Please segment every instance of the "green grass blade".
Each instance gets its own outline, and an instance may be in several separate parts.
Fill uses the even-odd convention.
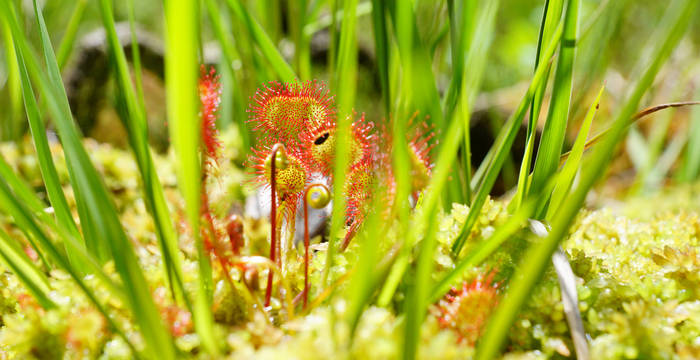
[[[7,21],[2,21],[0,24],[2,28],[3,45],[5,54],[5,62],[7,77],[4,87],[7,91],[7,96],[0,105],[5,107],[0,119],[0,139],[5,140],[14,140],[21,134],[23,118],[21,109],[22,103],[21,87],[18,73],[19,73],[13,41],[12,34],[9,28]]]
[[[48,197],[55,214],[58,225],[77,241],[75,245],[84,248],[84,241],[73,218],[62,188],[53,160],[46,133],[46,129],[36,100],[26,67],[22,65],[19,69],[22,90],[26,112],[41,172]],[[71,262],[79,272],[83,273],[87,270],[86,265],[75,256],[80,251],[69,242],[65,242],[66,251]],[[31,200],[28,204],[32,205]]]
[[[696,180],[700,174],[700,107],[696,107],[691,111],[690,121],[689,138],[686,147],[681,169],[679,172],[679,180],[686,182],[690,182]],[[695,97],[696,99],[700,99],[700,87],[696,90]]]
[[[391,106],[392,102],[391,95],[391,91],[389,83],[389,66],[390,62],[389,55],[389,49],[385,9],[384,2],[380,0],[372,0],[372,13],[373,31],[378,74],[380,82],[384,111],[384,115],[387,119],[391,112]]]
[[[461,94],[458,106],[460,110],[456,112],[463,119],[451,121],[450,130],[455,132],[446,136],[446,142],[441,149],[434,169],[433,176],[425,192],[423,206],[420,217],[414,220],[418,229],[425,223],[426,237],[421,241],[415,280],[406,300],[406,327],[403,346],[403,357],[409,360],[416,357],[420,336],[420,327],[423,322],[428,305],[427,301],[430,295],[432,270],[434,265],[434,255],[436,244],[436,219],[437,205],[450,172],[453,167],[453,162],[456,156],[459,142],[464,139],[464,126],[469,127],[469,115],[481,83],[491,39],[488,35],[493,31],[495,15],[499,5],[499,1],[493,1],[484,6],[479,8],[474,38],[469,45],[469,54],[464,67],[470,69],[470,76],[463,79],[461,87]],[[406,248],[415,243],[416,235],[409,231]]]
[[[229,24],[218,4],[217,0],[205,0],[205,6],[211,23],[212,29],[222,50],[221,68],[222,86],[222,99],[221,114],[219,124],[221,128],[225,127],[231,119],[235,119],[235,123],[239,130],[243,145],[243,150],[246,151],[251,148],[251,138],[246,123],[247,119],[247,115],[243,107],[245,102],[243,94],[243,86],[235,77],[237,72],[233,65],[235,61],[241,61],[241,58],[234,44],[233,40],[229,35],[231,32]]]
[[[517,191],[513,201],[514,208],[518,208],[522,202],[529,189],[530,181],[530,169],[535,142],[535,129],[539,116],[542,102],[546,88],[547,80],[540,87],[535,94],[531,105],[526,137],[526,145],[523,158],[519,172]],[[564,3],[564,0],[545,0],[544,11],[539,34],[535,64],[535,70],[541,60],[542,52],[549,46],[553,32],[560,21]],[[548,73],[544,77],[546,78],[550,77]]]
[[[602,86],[596,98],[590,107],[581,125],[577,136],[569,156],[558,177],[558,181],[552,194],[545,218],[549,222],[557,212],[569,193],[574,181],[574,179],[581,166],[581,161],[590,129],[604,91],[605,87]]]
[[[380,248],[381,242],[377,240],[376,235],[387,229],[382,224],[381,214],[384,214],[385,208],[385,204],[379,201],[375,201],[372,205],[372,210],[354,241],[358,242],[360,247],[358,260],[354,267],[350,281],[345,294],[348,300],[348,304],[345,316],[353,335],[363,311],[366,307],[379,283],[382,273],[379,268],[382,254]],[[383,193],[384,189],[378,189],[373,194],[372,199],[383,199]]]
[[[547,69],[551,64],[549,61],[542,61],[536,70],[526,94],[521,101],[516,111],[510,118],[503,128],[492,148],[494,155],[490,158],[484,173],[483,181],[477,191],[460,234],[457,238],[452,247],[452,252],[454,256],[459,255],[461,249],[477,219],[495,181],[509,153],[519,127],[523,120],[529,104],[533,97],[536,90],[544,80]],[[544,53],[544,59],[549,59],[553,56],[556,45],[563,31],[563,25],[560,25],[555,32],[553,39],[549,47]]]
[[[321,9],[320,5],[322,1],[315,1],[309,13],[309,21],[304,25],[303,32],[304,35],[310,37],[316,33],[331,26],[333,22],[332,16],[330,14],[326,14],[319,17],[315,16]],[[363,2],[358,4],[355,11],[355,16],[359,18],[371,13],[374,17],[374,0]],[[344,13],[343,8],[335,12],[335,20],[338,21],[344,17]],[[379,6],[380,10],[383,7]],[[316,20],[310,21],[315,18]]]
[[[304,27],[307,21],[307,15],[308,7],[307,0],[293,0],[287,2],[287,22],[290,36],[290,40],[294,43],[294,52],[293,65],[297,72],[301,76],[300,80],[308,80],[310,73],[310,52],[308,48],[310,44],[306,41],[303,32]]]
[[[566,132],[570,108],[573,80],[573,68],[576,50],[575,46],[578,32],[580,0],[568,0],[564,21],[564,28],[554,80],[550,105],[538,150],[533,171],[531,185],[529,191],[539,192],[546,182],[556,171],[558,167]]]
[[[249,35],[255,41],[263,55],[270,65],[281,79],[286,82],[293,82],[297,77],[290,65],[284,59],[275,46],[271,39],[260,25],[250,14],[240,0],[227,0],[227,3],[233,12],[237,20],[243,24]]]
[[[465,68],[465,61],[469,55],[464,49],[471,41],[475,30],[476,18],[476,1],[457,1],[451,0],[447,2],[449,19],[450,49],[452,64],[452,76],[444,102],[444,110],[446,119],[464,122],[463,128],[464,136],[462,148],[462,168],[464,179],[455,200],[469,204],[471,200],[471,190],[470,185],[472,168],[471,164],[470,121],[471,117],[470,109],[464,109],[461,105],[458,109],[458,103],[467,103],[460,95],[470,96],[461,93],[463,78],[468,78],[468,73],[474,70]],[[456,108],[457,114],[453,117]]]
[[[465,61],[468,55],[465,50],[472,37],[476,20],[474,16],[477,12],[475,11],[477,2],[473,0],[447,0],[449,21],[450,51],[452,63],[452,75],[447,92],[444,99],[444,111],[446,119],[450,119],[459,99],[459,94],[465,70]]]
[[[162,187],[155,168],[148,143],[148,133],[145,109],[143,103],[142,93],[136,94],[130,79],[130,74],[125,55],[116,33],[112,11],[112,5],[110,0],[100,0],[100,6],[110,51],[112,57],[123,106],[126,110],[126,116],[122,116],[122,120],[129,134],[129,142],[133,151],[140,171],[146,205],[153,218],[157,236],[162,253],[164,270],[173,295],[184,299],[189,308],[189,305],[183,285],[177,241],[177,237],[165,199]],[[138,75],[140,71],[139,66],[135,64],[135,71]],[[138,58],[138,54],[134,52],[134,59]],[[139,88],[138,81],[135,87]],[[134,76],[138,80],[140,76]]]
[[[34,193],[30,186],[17,176],[9,164],[5,161],[4,157],[0,155],[0,178],[5,180],[18,198],[37,216],[42,216],[50,225],[53,221],[48,218],[48,214],[45,210],[46,206]]]
[[[604,140],[595,150],[585,167],[578,186],[567,199],[553,220],[552,229],[548,236],[533,246],[523,257],[524,261],[519,268],[518,274],[511,280],[509,289],[493,315],[477,347],[476,357],[482,359],[491,359],[497,356],[512,324],[515,320],[520,309],[526,301],[550,262],[551,257],[560,242],[567,234],[569,227],[583,204],[588,191],[599,178],[601,172],[607,167],[615,147],[620,141],[629,122],[632,118],[642,96],[651,85],[659,69],[684,33],[698,2],[691,0],[672,3],[658,28],[660,32],[659,42],[652,42],[654,51],[643,73],[634,85],[621,110],[616,117],[611,130]]]
[[[357,20],[354,13],[357,6],[357,0],[344,0],[344,7],[346,16],[342,24],[336,73],[337,79],[334,83],[336,87],[338,110],[336,135],[338,139],[350,139],[352,108],[356,97],[357,75]],[[330,272],[338,245],[339,235],[345,223],[345,207],[346,201],[344,191],[344,185],[347,168],[346,164],[350,164],[350,141],[337,141],[334,161],[333,194],[333,203],[327,258],[322,277],[324,287],[334,280],[330,278]]]
[[[121,288],[116,285],[104,272],[99,263],[87,253],[83,240],[76,226],[66,200],[53,162],[46,137],[46,131],[40,117],[39,112],[24,61],[19,51],[16,52],[18,61],[21,65],[19,71],[24,94],[27,113],[39,162],[40,170],[44,179],[45,186],[56,217],[56,221],[45,211],[43,202],[38,199],[32,190],[17,177],[6,163],[0,157],[0,174],[12,189],[15,194],[33,213],[38,218],[45,224],[49,226],[62,237],[70,263],[79,274],[91,273],[99,278],[115,297],[125,301],[126,299]],[[44,254],[40,253],[43,259]],[[56,263],[56,259],[51,259]]]
[[[480,85],[482,74],[486,66],[486,57],[478,54],[487,53],[488,47],[491,43],[496,13],[499,6],[499,1],[490,1],[483,11],[477,19],[477,26],[476,30],[471,30],[465,29],[463,31],[474,32],[474,37],[479,39],[478,43],[473,39],[469,39],[469,43],[475,43],[474,47],[469,49],[471,55],[467,58],[462,76],[461,85],[456,111],[453,113],[456,118],[451,121],[461,121],[463,124],[463,142],[462,146],[464,173],[465,177],[464,182],[464,194],[467,203],[471,203],[471,187],[470,187],[472,167],[471,166],[471,148],[470,139],[471,113],[477,94],[480,89]],[[468,15],[466,12],[471,8],[465,8],[465,13],[461,16],[465,19]],[[465,42],[466,38],[460,41]]]
[[[145,113],[145,99],[143,91],[142,78],[142,72],[141,59],[135,24],[135,19],[134,0],[127,0],[127,9],[130,32],[131,40],[131,55],[132,59],[134,83],[138,97],[138,100],[143,112]],[[118,52],[123,52],[121,46],[114,48],[114,42],[110,40],[109,43],[113,56]],[[109,33],[107,37],[113,37]],[[108,33],[112,30],[106,30]],[[117,64],[121,67],[121,63]],[[101,2],[102,5],[105,2]]]
[[[389,1],[388,5],[393,21],[397,40],[402,71],[400,101],[402,106],[396,113],[411,113],[417,110],[430,117],[430,122],[436,126],[440,133],[447,125],[444,119],[434,76],[432,69],[431,58],[427,48],[420,36],[415,20],[415,15],[412,6],[403,6],[403,1]]]
[[[437,301],[446,294],[455,283],[459,281],[466,270],[470,268],[478,265],[496,251],[504,242],[512,237],[521,229],[528,218],[530,218],[536,209],[536,205],[542,196],[548,196],[548,193],[553,187],[556,181],[550,180],[544,191],[529,198],[508,218],[505,223],[497,227],[493,234],[487,239],[482,241],[469,251],[467,255],[459,260],[453,269],[448,272],[433,288],[429,301],[433,303]],[[559,179],[558,175],[555,179]]]
[[[460,143],[463,139],[463,121],[451,121],[440,146],[430,182],[425,191],[422,205],[422,209],[413,220],[416,228],[428,223],[430,217],[434,215],[443,193],[448,183],[448,179],[453,170]],[[467,66],[473,69],[469,81],[465,83],[466,89],[461,90],[468,94],[475,94],[481,86],[481,81],[484,69],[484,63],[488,53],[488,38],[474,36],[475,40],[470,44],[469,53],[476,56],[469,57]],[[386,306],[389,302],[404,275],[408,265],[410,252],[406,251],[401,253],[395,262],[381,292],[378,302],[381,306]],[[432,259],[435,243],[421,246],[421,257]],[[484,31],[488,32],[488,15],[479,17],[484,23],[476,26]],[[413,232],[409,232],[409,239],[406,243],[412,246],[417,240]],[[463,104],[467,107],[471,107],[471,104]],[[403,248],[409,250],[409,246]]]
[[[112,259],[125,287],[129,306],[150,351],[158,350],[161,356],[168,358],[174,357],[174,347],[170,337],[162,323],[139,265],[131,243],[124,232],[115,209],[99,176],[81,143],[75,127],[62,83],[59,70],[42,15],[35,1],[34,7],[42,41],[42,49],[48,72],[48,79],[39,68],[24,39],[17,39],[22,36],[15,21],[12,30],[18,44],[19,54],[29,60],[29,70],[38,80],[38,84],[53,118],[62,141],[73,188],[83,213],[81,217],[83,226],[89,226],[97,237],[98,246],[107,248],[99,254],[105,259]],[[12,14],[9,5],[4,7],[6,14]]]
[[[72,51],[80,24],[81,23],[85,8],[87,4],[87,0],[77,0],[70,19],[67,26],[62,39],[56,56],[58,65],[61,70],[65,68]]]
[[[187,216],[197,248],[199,271],[199,283],[194,306],[194,324],[204,347],[210,354],[216,354],[218,350],[213,331],[213,319],[211,311],[211,296],[213,289],[210,259],[199,236],[201,178],[200,155],[200,139],[199,100],[197,96],[199,65],[197,57],[199,24],[198,2],[190,0],[174,0],[166,3],[166,44],[169,55],[166,60],[166,82],[168,119],[171,142],[178,160],[177,172],[179,187],[185,200]]]
[[[13,272],[30,293],[44,309],[50,309],[58,306],[49,298],[50,287],[48,280],[38,267],[29,259],[25,253],[13,245],[13,240],[4,230],[0,229],[0,257],[11,271]]]
[[[63,257],[31,215],[31,213],[11,192],[4,179],[0,179],[0,206],[6,213],[12,217],[18,227],[42,244],[42,248],[46,251],[47,255],[57,264],[59,268],[65,270],[69,275],[78,285],[91,302],[95,305],[99,312],[103,314],[110,328],[126,342],[135,357],[139,357],[137,350],[121,328],[98,300],[95,294],[86,284],[83,278],[70,264],[65,257]],[[20,65],[22,65],[21,53],[18,53]],[[2,13],[6,10],[2,8]]]

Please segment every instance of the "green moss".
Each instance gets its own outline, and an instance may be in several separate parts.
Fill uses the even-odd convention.
[[[651,198],[631,199],[628,203],[593,211],[582,211],[563,246],[577,278],[579,306],[594,359],[659,358],[679,359],[700,357],[700,247],[699,185],[676,188]],[[300,358],[399,358],[404,320],[401,316],[405,288],[400,285],[389,308],[368,307],[362,314],[353,340],[343,319],[345,304],[342,296],[328,297],[320,283],[326,259],[326,244],[313,241],[310,267],[310,300],[323,299],[306,314],[299,306],[294,316],[286,312],[285,303],[304,289],[302,252],[291,252],[285,270],[290,293],[282,298],[276,289],[272,308],[264,314],[244,286],[249,286],[260,300],[265,288],[266,269],[248,258],[236,259],[231,274],[236,289],[230,289],[217,260],[213,262],[216,285],[213,309],[217,333],[231,358],[258,359],[288,357],[291,353]],[[48,272],[52,298],[60,307],[48,312],[38,308],[15,276],[0,266],[0,353],[7,358],[84,358],[127,359],[132,355],[126,344],[106,327],[104,320],[65,273],[55,270]],[[114,197],[131,240],[136,246],[138,258],[165,322],[178,318],[179,324],[169,324],[179,349],[192,357],[200,357],[199,338],[183,318],[169,316],[167,311],[182,315],[182,304],[175,304],[167,292],[153,223],[142,201],[137,171],[131,153],[89,141],[85,144]],[[573,347],[561,303],[556,274],[549,268],[509,334],[506,360],[573,357]],[[246,174],[242,167],[242,153],[226,150],[207,185],[214,213],[220,216],[245,198],[250,189],[245,184]],[[430,359],[471,358],[474,348],[458,341],[459,335],[441,327],[433,313],[429,313],[422,327],[418,357]],[[529,241],[524,230],[506,241],[487,261],[462,273],[462,282],[495,270],[495,279],[505,290]],[[460,232],[469,210],[465,205],[453,204],[448,212],[438,213],[436,266],[433,276],[435,281],[456,265],[449,248]],[[508,217],[507,202],[489,199],[466,242],[462,256],[492,234]],[[0,151],[11,165],[41,192],[42,188],[29,141],[18,146],[2,144]],[[347,275],[358,260],[360,244],[354,240],[345,252],[337,254],[330,272],[336,294],[343,294],[348,285]],[[88,283],[136,344],[139,336],[127,310],[95,279],[89,276]],[[193,241],[186,227],[179,228],[185,289],[193,294],[197,286],[197,265]],[[154,158],[175,220],[178,225],[183,204],[175,188],[172,156]],[[245,218],[245,255],[267,255],[269,223]],[[387,254],[398,241],[397,224],[391,224],[383,237],[376,240],[382,253]],[[222,134],[225,149],[237,149],[235,130]],[[58,147],[54,147],[60,177],[67,183],[67,173]],[[16,235],[10,218],[0,217],[0,225]],[[105,271],[116,279],[111,263],[106,264]],[[420,239],[425,229],[413,229]],[[74,206],[71,192],[67,190],[68,202]],[[245,276],[236,265],[250,270]],[[277,275],[274,289],[282,288]]]

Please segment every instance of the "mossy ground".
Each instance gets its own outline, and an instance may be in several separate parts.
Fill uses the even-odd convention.
[[[700,201],[700,187],[687,186],[668,189],[664,193],[581,212],[563,246],[577,278],[579,304],[593,359],[700,359]],[[331,275],[337,282],[335,300],[316,305],[307,313],[296,307],[296,314],[290,314],[285,304],[303,289],[303,264],[299,256],[292,256],[287,269],[291,296],[273,301],[273,324],[256,309],[241,278],[259,288],[265,287],[263,272],[252,280],[234,269],[231,274],[236,285],[233,290],[215,268],[214,312],[221,344],[231,358],[370,358],[385,359],[398,358],[403,318],[396,315],[405,293],[400,287],[388,308],[370,307],[364,311],[352,343],[347,324],[342,320],[346,304],[342,295],[346,287],[345,276],[357,259],[358,245],[352,242],[347,251],[337,256]],[[124,359],[132,357],[125,343],[107,328],[106,323],[66,274],[55,270],[49,273],[53,291],[50,295],[60,308],[46,312],[31,298],[15,276],[0,263],[0,359],[29,358],[83,358]],[[87,148],[111,192],[147,276],[155,300],[184,354],[198,358],[199,342],[188,313],[173,303],[167,292],[152,222],[146,210],[140,192],[137,169],[130,153],[86,140]],[[509,334],[506,359],[572,358],[573,348],[563,311],[555,272],[550,268]],[[228,150],[212,174],[208,188],[214,214],[223,216],[249,193],[240,153]],[[460,334],[442,327],[431,311],[423,325],[418,357],[427,359],[468,358],[473,354],[472,346],[460,340]],[[505,289],[524,249],[534,239],[523,232],[509,240],[485,263],[464,273],[464,280],[470,281],[480,274],[495,272],[494,281]],[[466,218],[468,208],[453,203],[450,212],[439,214],[435,280],[455,265],[448,250]],[[3,144],[0,152],[31,185],[41,192],[41,177],[29,141],[19,146]],[[507,219],[506,201],[489,200],[463,251],[467,251]],[[246,255],[265,255],[268,227],[265,220],[245,219]],[[158,157],[156,161],[175,220],[180,224],[182,204],[176,193],[171,157]],[[118,299],[108,298],[96,279],[87,281],[101,297],[135,344],[141,343],[126,309]],[[180,246],[183,253],[186,288],[194,292],[196,285],[196,257],[191,238],[183,225]],[[323,244],[318,244],[310,267],[312,300],[327,296],[318,285],[326,257]],[[29,256],[35,255],[9,218],[1,217],[0,224],[24,245]],[[379,243],[387,253],[398,239],[391,230]],[[224,149],[239,149],[234,132],[223,135]],[[67,183],[67,173],[57,146],[55,150],[60,177]],[[110,263],[104,267],[116,279]]]

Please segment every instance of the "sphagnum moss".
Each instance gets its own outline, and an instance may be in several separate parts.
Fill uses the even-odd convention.
[[[582,212],[567,241],[563,244],[577,278],[581,311],[594,358],[602,359],[649,358],[694,358],[699,354],[700,321],[699,274],[700,270],[698,211],[693,208],[683,210],[685,196],[667,192],[664,208],[675,209],[652,215],[634,215],[630,207]],[[363,312],[352,345],[344,340],[345,324],[332,321],[330,306],[341,316],[345,306],[342,299],[317,307],[308,315],[276,328],[267,323],[258,311],[249,311],[247,300],[222,312],[220,305],[231,301],[230,292],[222,282],[215,296],[217,327],[226,334],[227,352],[240,358],[274,358],[290,351],[312,358],[325,354],[367,358],[396,358],[397,329],[404,325],[395,308],[370,307]],[[128,347],[106,327],[100,316],[76,290],[74,284],[60,271],[51,271],[52,298],[61,308],[47,312],[38,307],[13,275],[2,268],[0,349],[11,358],[44,354],[48,351],[69,358],[80,353],[92,357],[119,358],[119,354],[129,356]],[[113,166],[132,163],[129,153],[104,145],[95,146],[92,154],[123,211],[122,221],[130,230],[129,234],[138,245],[137,252],[164,318],[173,321],[170,328],[181,350],[189,353],[200,346],[186,317],[180,317],[168,296],[157,295],[164,290],[155,236],[147,236],[152,225],[133,185],[129,185],[129,166]],[[573,350],[562,309],[555,273],[549,270],[509,335],[508,358],[532,358],[570,355]],[[469,358],[473,353],[472,346],[458,341],[460,334],[442,326],[432,313],[423,325],[419,353],[422,358]],[[454,266],[449,246],[465,221],[468,208],[455,204],[451,211],[440,215],[435,279]],[[469,281],[488,271],[494,271],[494,281],[508,277],[525,237],[514,237],[479,267],[466,272],[463,280]],[[488,200],[465,248],[487,237],[507,218],[506,203],[500,200]],[[217,171],[222,180],[208,185],[230,189],[212,197],[213,206],[239,201],[247,190],[234,187],[244,170],[225,161]],[[352,243],[347,250],[336,255],[332,272],[340,280],[357,260],[359,247]],[[0,150],[13,167],[22,166],[31,175],[31,164],[26,161],[32,152],[30,145],[19,149],[3,146]],[[290,265],[290,285],[295,294],[303,289],[303,262],[296,256]],[[194,250],[187,251],[189,239],[184,238],[186,289],[195,289],[196,278],[188,275],[194,272]],[[123,304],[111,300],[108,305],[117,313],[129,336],[136,336]],[[310,266],[310,282],[319,283],[326,256],[315,256]],[[156,158],[160,170],[166,180],[173,167],[167,159]],[[388,249],[395,240],[396,232],[391,229],[379,245]],[[246,240],[258,237],[254,226],[246,226]],[[221,138],[225,144],[236,138],[235,132],[225,132]],[[106,294],[96,280],[89,282],[96,292]],[[170,195],[172,208],[181,209],[182,203]],[[336,342],[329,337],[331,323],[336,325]],[[311,299],[320,296],[319,288],[312,287]],[[6,217],[3,226],[13,228]],[[678,192],[693,191],[688,188],[678,188]],[[338,290],[348,285],[341,281]],[[301,351],[312,347],[316,352]],[[397,299],[405,295],[400,289]]]

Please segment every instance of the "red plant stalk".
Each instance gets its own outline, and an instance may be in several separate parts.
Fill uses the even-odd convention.
[[[304,308],[307,308],[309,287],[308,284],[308,276],[309,254],[309,241],[308,218],[308,196],[309,190],[313,187],[308,187],[305,192],[303,201],[304,221],[304,244],[305,248],[304,263],[305,278],[304,279]]]
[[[271,230],[270,234],[271,238],[270,259],[274,264],[276,261],[276,255],[277,243],[276,239],[277,229],[276,198],[276,157],[281,145],[279,144],[275,144],[272,149],[270,157],[271,157],[270,166],[271,171],[270,175],[271,193],[271,198],[270,221]],[[273,272],[271,269],[268,273],[268,279],[265,296],[265,302],[264,304],[266,307],[270,305],[273,276]]]

